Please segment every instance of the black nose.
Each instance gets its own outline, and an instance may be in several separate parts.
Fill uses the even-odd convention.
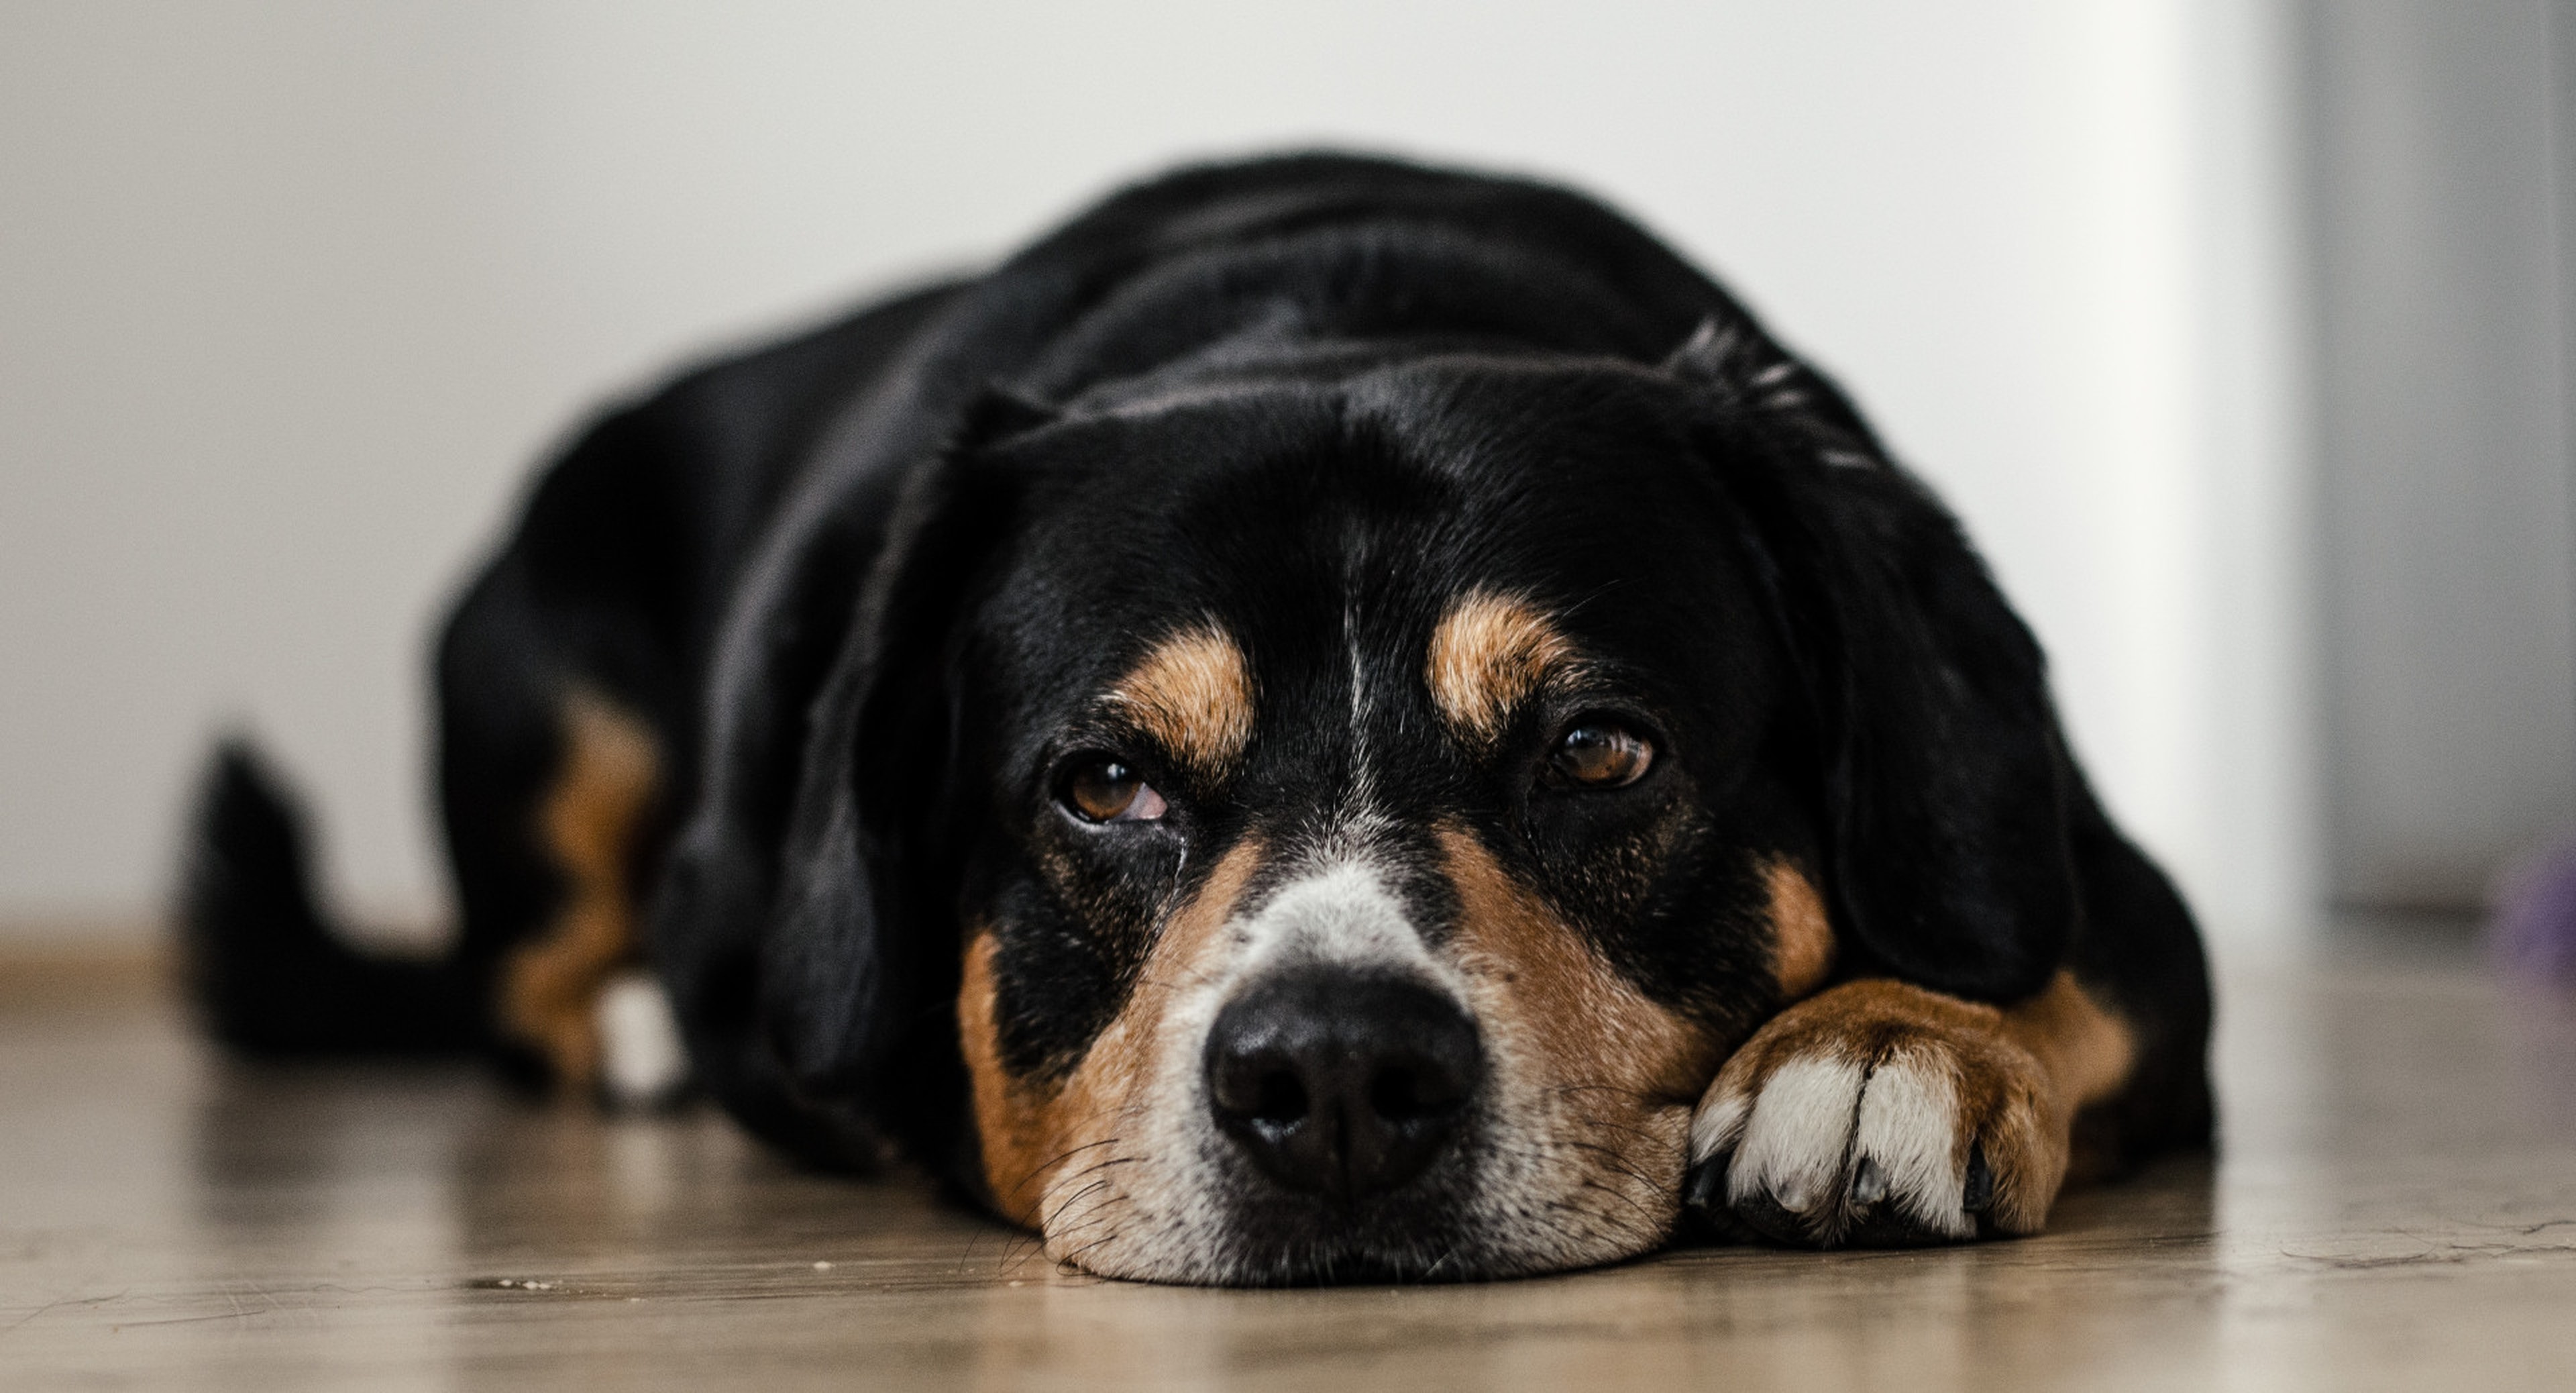
[[[1481,1076],[1481,1052],[1475,1025],[1445,994],[1399,977],[1340,969],[1304,968],[1270,974],[1244,989],[1219,1013],[1205,1053],[1212,1108],[1219,1126],[1270,1177],[1285,1187],[1349,1200],[1391,1190],[1422,1172],[1452,1140]]]

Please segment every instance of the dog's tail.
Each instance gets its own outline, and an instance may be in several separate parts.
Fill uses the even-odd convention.
[[[196,1004],[210,1033],[234,1049],[257,1055],[457,1052],[476,1047],[484,1037],[484,1005],[479,985],[461,962],[364,953],[326,922],[315,902],[304,819],[294,800],[245,741],[233,738],[220,744],[210,761],[190,832],[178,909],[181,944]]]

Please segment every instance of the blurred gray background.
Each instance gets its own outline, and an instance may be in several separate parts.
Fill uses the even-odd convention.
[[[1946,492],[2049,647],[2076,742],[2119,816],[2175,870],[2225,945],[2292,943],[2334,902],[2474,910],[2502,865],[2568,828],[2576,799],[2569,525],[2569,12],[2544,0],[1950,0],[1922,3],[1112,3],[378,5],[0,0],[0,936],[141,936],[152,931],[188,779],[215,730],[253,728],[317,800],[332,893],[364,915],[434,924],[444,906],[424,782],[424,638],[441,604],[505,522],[532,464],[593,408],[693,355],[815,318],[871,290],[997,255],[1114,183],[1177,159],[1329,143],[1540,173],[1604,194],[1700,259],[1851,387],[1899,451]]]

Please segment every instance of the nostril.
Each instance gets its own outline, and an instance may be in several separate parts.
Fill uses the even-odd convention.
[[[1305,1117],[1313,1103],[1295,1062],[1269,1049],[1216,1051],[1209,1070],[1213,1104],[1222,1114],[1241,1121],[1263,1123],[1276,1127],[1295,1124]]]
[[[1439,1071],[1410,1064],[1384,1066],[1372,1077],[1367,1093],[1368,1104],[1380,1116],[1393,1122],[1407,1122],[1432,1117],[1454,1109],[1464,1098],[1454,1081],[1438,1078]]]
[[[1382,1068],[1372,1078],[1367,1093],[1369,1106],[1381,1116],[1393,1120],[1402,1120],[1412,1117],[1417,1110],[1415,1080],[1411,1070],[1400,1068]]]
[[[1311,1108],[1307,1091],[1295,1074],[1285,1068],[1265,1073],[1259,1081],[1252,1105],[1245,1113],[1249,1120],[1279,1125],[1293,1123],[1303,1118]]]

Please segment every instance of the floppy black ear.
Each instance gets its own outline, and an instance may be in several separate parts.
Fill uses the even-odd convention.
[[[893,497],[848,499],[843,518],[811,526],[747,583],[748,596],[731,620],[710,696],[704,790],[667,866],[655,908],[655,950],[704,1083],[754,1131],[816,1162],[867,1167],[947,1137],[963,1089],[952,1012],[958,962],[941,833],[954,744],[948,725],[957,623],[973,576],[1009,523],[1012,489],[973,453],[986,437],[1039,425],[1027,402],[992,394],[969,409],[957,443],[913,468]]]
[[[763,942],[759,996],[765,1038],[798,1094],[910,1117],[943,1105],[944,1069],[956,1047],[952,1006],[960,951],[954,923],[953,840],[942,836],[954,808],[956,732],[951,728],[958,617],[970,586],[1010,513],[1009,489],[999,474],[970,460],[950,459],[918,478],[903,504],[895,535],[868,581],[842,651],[814,699],[794,810],[781,842],[779,890]]]
[[[2012,1000],[2043,988],[2062,958],[2080,911],[2068,837],[2071,773],[2035,639],[2006,602],[1951,515],[1917,482],[1884,458],[1837,391],[1748,327],[1733,344],[1705,329],[1673,366],[1713,389],[1720,406],[1709,444],[1725,484],[1742,509],[1783,636],[1801,667],[1823,764],[1831,899],[1853,966],[1977,1000]]]

